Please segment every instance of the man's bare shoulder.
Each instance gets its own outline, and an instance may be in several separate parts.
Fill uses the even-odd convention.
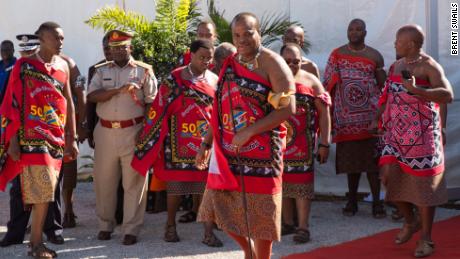
[[[348,44],[345,44],[336,48],[331,51],[331,55],[333,52],[337,52],[341,54],[345,54],[348,53]]]
[[[430,69],[438,70],[438,71],[442,69],[441,65],[434,59],[430,56],[426,54],[422,55],[422,64],[425,68]]]
[[[63,60],[67,62],[68,66],[71,68],[75,66],[76,64],[74,60],[70,57],[64,54],[60,54],[59,57],[63,59]]]
[[[260,63],[267,67],[278,66],[284,62],[285,62],[280,55],[279,55],[275,52],[267,48],[265,48],[260,52],[259,63]]]
[[[430,56],[426,54],[422,54],[422,60],[420,64],[420,66],[422,69],[422,75],[421,77],[425,76],[430,77],[430,76],[439,77],[445,77],[444,70],[440,64],[434,59]]]
[[[55,58],[55,66],[58,68],[60,68],[67,72],[71,71],[70,70],[70,66],[66,59],[58,55],[56,55]]]
[[[303,57],[302,56],[302,60],[301,69],[313,74],[316,75],[320,72],[319,71],[318,67],[314,62],[307,58]]]
[[[376,62],[380,62],[383,61],[383,57],[380,52],[376,49],[372,47],[368,46],[367,46],[369,57],[370,55],[370,58]]]

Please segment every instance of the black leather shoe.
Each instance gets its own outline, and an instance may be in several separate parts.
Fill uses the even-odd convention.
[[[10,240],[5,238],[0,241],[0,247],[7,247],[12,245],[21,244],[23,243],[23,241],[17,240]]]
[[[111,233],[113,232],[105,231],[100,231],[98,234],[97,239],[100,240],[110,240],[111,238]]]
[[[47,237],[47,240],[52,243],[55,244],[60,245],[64,244],[64,237],[63,239],[62,235],[51,235]]]
[[[122,245],[133,245],[137,243],[137,237],[133,235],[125,235],[122,243],[124,244]]]

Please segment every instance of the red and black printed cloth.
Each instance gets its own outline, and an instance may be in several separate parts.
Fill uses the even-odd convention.
[[[252,137],[247,143],[240,148],[239,155],[232,143],[235,133],[263,118],[269,114],[273,109],[267,101],[269,93],[272,89],[270,83],[238,63],[233,56],[228,58],[222,68],[212,114],[211,124],[213,129],[214,147],[209,170],[207,185],[207,189],[219,189],[241,191],[240,174],[243,174],[247,193],[274,194],[281,192],[281,177],[283,169],[283,153],[285,145],[284,139],[286,132],[285,127],[281,125],[273,129]]]
[[[337,48],[330,55],[326,68],[324,76],[324,85],[326,89],[331,95],[333,104],[332,115],[332,138],[333,142],[356,140],[371,138],[373,136],[368,132],[370,124],[376,117],[378,102],[380,95],[380,90],[375,75],[376,65],[374,61],[366,58],[348,55],[339,53]]]
[[[195,166],[195,157],[202,141],[208,129],[212,104],[214,97],[214,89],[204,81],[192,82],[182,79],[181,72],[185,67],[181,67],[173,71],[170,78],[160,86],[159,92],[151,106],[144,122],[144,127],[138,141],[131,165],[136,171],[145,176],[148,169],[154,165],[154,173],[160,180],[169,181],[206,182],[207,170],[198,170]]]
[[[47,69],[42,62],[28,58],[21,58],[16,63],[10,77],[5,98],[0,109],[1,126],[0,133],[0,190],[4,190],[7,182],[21,172],[23,166],[34,165],[46,165],[60,170],[63,156],[65,125],[66,121],[67,103],[63,93],[64,87],[67,81],[67,74],[63,71],[52,68]],[[22,158],[17,162],[13,161],[7,153],[11,138],[17,133]]]
[[[286,149],[284,155],[284,164],[283,181],[290,183],[311,183],[314,179],[314,150],[316,145],[317,135],[319,128],[319,115],[315,105],[315,99],[319,99],[325,104],[331,106],[331,99],[327,91],[316,97],[312,88],[301,84],[296,84],[296,114],[292,116],[284,123],[287,129]]]
[[[401,77],[390,72],[386,82],[384,90],[379,103],[386,106],[382,118],[382,125],[384,129],[383,142],[384,146],[380,158],[379,165],[391,163],[398,163],[403,172],[418,176],[432,176],[444,172],[444,158],[442,142],[440,113],[438,104],[433,102],[427,101],[407,91],[403,85]],[[417,87],[431,88],[429,82],[422,80],[416,79],[416,83]]]

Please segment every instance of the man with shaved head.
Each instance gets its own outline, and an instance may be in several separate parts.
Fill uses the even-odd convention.
[[[293,75],[285,61],[277,54],[261,45],[260,24],[256,16],[250,13],[239,13],[233,20],[231,24],[233,43],[237,49],[237,54],[225,61],[217,87],[211,121],[212,130],[208,132],[198,153],[196,163],[199,168],[206,168],[210,157],[206,190],[204,194],[198,217],[199,221],[213,221],[233,239],[244,249],[245,258],[250,258],[253,251],[257,259],[270,259],[273,241],[279,241],[281,234],[282,165],[285,128],[282,123],[295,113],[295,87]],[[254,242],[254,251],[252,248],[249,236]]]
[[[361,173],[366,172],[373,198],[372,215],[376,218],[384,218],[386,214],[383,204],[380,200],[380,182],[378,176],[379,169],[377,165],[378,157],[377,144],[378,138],[372,135],[368,130],[376,115],[377,104],[381,89],[384,84],[386,75],[383,69],[384,63],[382,55],[375,49],[365,44],[365,38],[367,33],[365,22],[360,19],[353,19],[348,26],[347,34],[349,42],[333,50],[328,61],[324,77],[324,85],[331,94],[333,106],[332,122],[333,126],[332,131],[333,142],[337,143],[336,156],[336,174],[347,174],[348,186],[348,202],[342,211],[345,216],[353,216],[358,212],[357,194]]]
[[[302,48],[304,47],[304,31],[302,27],[295,25],[291,25],[286,31],[282,39],[283,39],[283,44],[285,45],[288,43],[294,43],[298,45]],[[302,56],[302,60],[301,69],[313,74],[318,78],[320,78],[320,75],[319,70],[316,64],[312,61]]]
[[[232,44],[228,42],[224,42],[222,43],[216,47],[214,54],[214,67],[212,71],[216,74],[219,75],[220,70],[224,62],[227,57],[236,53],[236,47]]]
[[[379,103],[381,104],[383,132],[383,147],[379,164],[381,168],[381,179],[387,190],[386,200],[394,203],[404,216],[404,225],[395,238],[395,244],[402,244],[408,242],[414,233],[421,229],[421,234],[416,246],[414,257],[425,257],[431,255],[434,249],[434,244],[431,236],[432,226],[436,206],[447,202],[447,192],[444,177],[444,162],[442,129],[440,105],[450,103],[453,99],[453,93],[452,88],[445,76],[442,67],[431,57],[423,52],[424,33],[419,25],[407,25],[400,28],[396,35],[395,47],[397,55],[402,57],[392,65],[386,85]],[[412,205],[417,206],[420,213],[420,218],[415,216],[412,209]]]

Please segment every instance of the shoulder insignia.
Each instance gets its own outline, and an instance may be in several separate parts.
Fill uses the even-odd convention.
[[[135,60],[134,63],[138,66],[142,67],[146,69],[152,70],[153,69],[151,65],[148,64],[141,61],[139,61]]]
[[[104,62],[100,64],[95,65],[94,68],[97,68],[95,69],[111,64],[113,64],[113,61],[108,61]]]

